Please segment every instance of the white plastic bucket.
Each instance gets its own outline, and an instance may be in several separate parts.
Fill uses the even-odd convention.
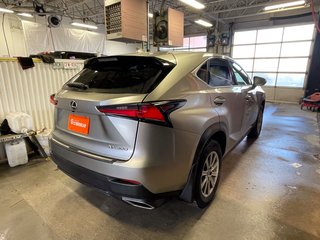
[[[20,139],[22,140],[19,140],[11,142],[5,144],[5,148],[8,161],[10,167],[14,167],[19,165],[26,164],[28,161],[28,157],[27,153],[26,146],[24,139]]]
[[[49,138],[50,140],[51,134],[51,130],[45,129],[43,130],[39,132],[38,132],[36,136],[39,143],[42,147],[48,156],[50,155]]]
[[[29,115],[25,113],[19,112],[13,112],[15,113],[10,113],[6,115],[6,118],[8,122],[10,129],[15,133],[20,133],[25,132],[29,130],[33,130],[33,124],[32,117]]]

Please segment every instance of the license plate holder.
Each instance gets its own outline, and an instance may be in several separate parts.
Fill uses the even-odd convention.
[[[90,118],[89,117],[81,116],[73,114],[69,114],[68,123],[68,129],[74,132],[76,132],[84,135],[88,135],[89,133],[90,122]]]

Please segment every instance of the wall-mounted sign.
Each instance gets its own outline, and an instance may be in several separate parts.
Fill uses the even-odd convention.
[[[68,69],[66,70],[81,69],[83,67],[83,63],[69,62],[56,62],[54,63],[53,64],[53,69]]]

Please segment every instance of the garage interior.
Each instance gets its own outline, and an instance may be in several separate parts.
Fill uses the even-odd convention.
[[[32,133],[1,134],[0,142],[0,239],[257,239],[320,239],[320,100],[316,106],[300,108],[304,98],[320,91],[320,22],[319,18],[320,2],[316,0],[299,1],[279,0],[250,0],[236,1],[218,0],[180,1],[132,0],[43,0],[3,0],[0,4],[0,123],[7,119],[9,113],[26,113]],[[257,75],[266,79],[267,83],[263,88],[266,93],[266,104],[262,131],[258,140],[245,139],[223,159],[221,181],[215,199],[208,208],[201,210],[193,204],[176,199],[171,199],[157,209],[149,210],[133,207],[77,182],[60,171],[50,158],[48,140],[54,125],[54,107],[50,102],[51,94],[57,93],[66,82],[80,71],[84,65],[83,53],[92,56],[105,56],[156,51],[191,51],[215,53],[233,57],[252,78]],[[37,138],[41,146],[37,149],[27,146],[28,161],[18,166],[10,165],[7,143]],[[162,37],[161,12],[167,13],[167,37]],[[126,28],[118,29],[113,26],[127,20]],[[127,11],[113,13],[118,3]],[[10,156],[19,156],[19,152],[12,150]]]

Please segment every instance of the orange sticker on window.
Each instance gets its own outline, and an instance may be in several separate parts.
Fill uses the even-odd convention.
[[[69,115],[68,124],[68,129],[75,132],[83,134],[88,135],[89,131],[90,120],[88,117],[80,116],[72,114]]]

